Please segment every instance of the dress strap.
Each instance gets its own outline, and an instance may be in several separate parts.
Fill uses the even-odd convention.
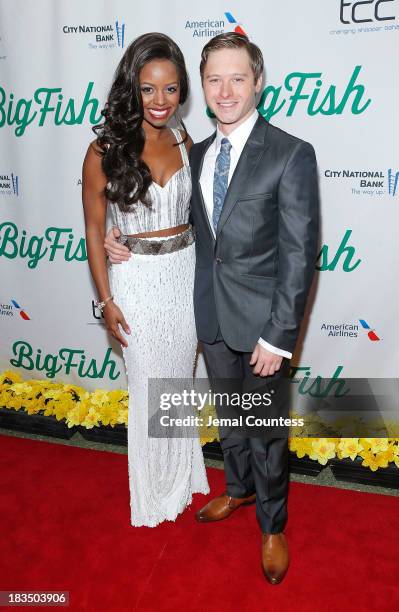
[[[179,143],[179,147],[182,158],[183,163],[185,166],[189,166],[189,160],[187,150],[184,142],[181,142],[183,137],[182,136],[179,130],[175,128],[171,128],[172,131],[175,137],[177,142]]]

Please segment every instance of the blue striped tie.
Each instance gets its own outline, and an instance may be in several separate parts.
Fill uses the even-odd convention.
[[[212,218],[213,226],[216,232],[224,201],[228,186],[228,180],[230,165],[230,150],[232,145],[227,138],[222,138],[220,150],[216,160],[213,187],[213,211]]]

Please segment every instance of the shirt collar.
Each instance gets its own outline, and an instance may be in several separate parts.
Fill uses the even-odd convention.
[[[232,131],[228,137],[227,137],[237,155],[240,156],[248,138],[259,116],[258,110],[254,109],[254,111],[245,121]],[[218,125],[217,127],[215,142],[215,151],[220,150],[221,140],[226,137],[220,130]]]

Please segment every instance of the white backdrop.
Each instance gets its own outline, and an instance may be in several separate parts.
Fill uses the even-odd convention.
[[[362,3],[337,0],[275,3],[270,0],[227,3],[217,0],[189,3],[177,0],[145,2],[84,0],[0,0],[0,338],[0,370],[13,369],[25,377],[69,381],[87,388],[127,388],[120,346],[106,335],[99,312],[94,309],[95,293],[86,259],[81,191],[81,166],[88,144],[94,137],[90,127],[99,120],[116,65],[130,41],[146,31],[166,32],[183,48],[191,78],[191,95],[183,114],[194,142],[205,138],[215,128],[205,112],[198,67],[202,46],[216,33],[242,28],[263,50],[266,67],[265,90],[260,109],[272,123],[314,144],[319,164],[322,213],[321,255],[313,289],[311,315],[306,321],[293,363],[300,367],[299,376],[396,377],[399,353],[398,327],[395,323],[399,293],[396,273],[399,261],[396,236],[399,218],[399,177],[397,101],[398,97],[397,66],[399,26],[399,1]]]

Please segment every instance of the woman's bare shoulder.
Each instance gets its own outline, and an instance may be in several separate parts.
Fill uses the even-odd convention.
[[[96,140],[89,143],[83,164],[83,176],[86,180],[97,182],[104,184],[105,182],[105,176],[102,169],[102,161],[103,153]]]

